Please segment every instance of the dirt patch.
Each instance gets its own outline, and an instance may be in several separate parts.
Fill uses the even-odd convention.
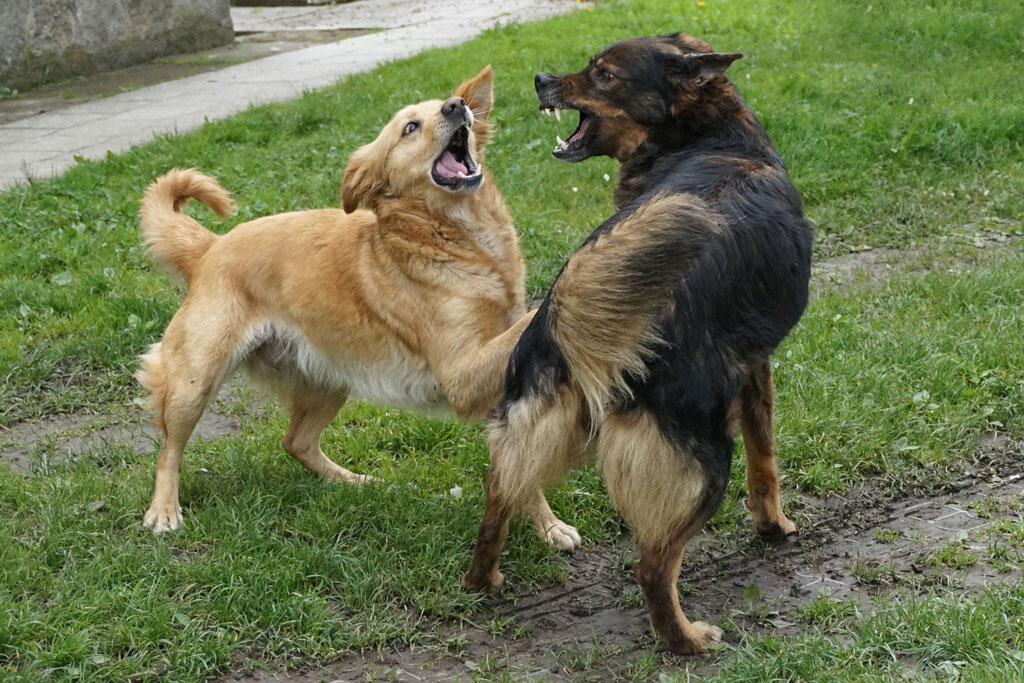
[[[14,471],[29,475],[35,467],[56,465],[68,459],[74,460],[93,455],[110,448],[126,448],[138,455],[159,449],[160,441],[143,408],[128,412],[125,419],[113,423],[109,417],[81,414],[50,416],[38,421],[22,423],[0,430],[0,462],[7,462]],[[248,403],[252,398],[238,398],[245,390],[240,380],[233,380],[222,388],[213,406],[204,413],[193,434],[192,439],[210,439],[238,433],[240,429],[240,418],[217,411],[242,401]],[[252,410],[263,411],[259,404],[252,402]]]
[[[825,499],[791,496],[790,510],[801,520],[799,537],[777,547],[746,539],[739,542],[704,533],[694,542],[681,572],[682,603],[688,616],[727,625],[726,642],[738,644],[743,633],[769,631],[792,636],[808,628],[804,609],[823,592],[838,600],[850,600],[870,612],[874,596],[894,589],[967,591],[991,583],[1020,581],[1019,563],[1001,563],[991,549],[993,526],[1002,520],[1024,521],[1024,447],[997,435],[989,436],[981,452],[999,450],[998,466],[982,467],[936,495],[891,496],[872,486]],[[224,680],[251,683],[285,680],[304,682],[373,680],[466,680],[478,673],[530,680],[607,680],[634,673],[656,649],[632,570],[636,558],[628,546],[590,548],[565,559],[569,583],[521,593],[511,605],[502,603],[491,616],[482,611],[488,625],[438,623],[423,629],[431,634],[421,645],[346,657],[329,668],[285,673],[264,672],[231,676]],[[659,654],[656,668],[700,673],[714,668],[716,658],[684,658]]]
[[[995,259],[1010,249],[1019,251],[1024,241],[1018,224],[1015,230],[1012,221],[996,220],[997,227],[966,224],[951,235],[941,237],[934,243],[926,246],[898,249],[882,247],[864,249],[839,256],[814,262],[812,266],[813,285],[828,291],[860,285],[878,287],[895,273],[923,272],[941,269],[955,274],[967,267]]]

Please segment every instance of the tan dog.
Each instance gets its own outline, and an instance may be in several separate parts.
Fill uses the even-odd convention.
[[[192,197],[224,216],[234,209],[227,193],[212,179],[193,170],[172,170],[149,187],[140,210],[143,237],[155,258],[185,279],[189,291],[161,339],[143,357],[138,379],[151,392],[157,427],[166,438],[158,463],[154,497],[143,523],[156,532],[177,529],[182,519],[178,488],[183,450],[199,418],[225,378],[240,366],[288,401],[292,419],[282,443],[285,450],[313,472],[332,480],[362,483],[367,479],[334,464],[320,449],[320,434],[350,395],[431,413],[454,412],[462,418],[480,418],[497,402],[510,351],[531,319],[524,305],[524,264],[511,220],[496,185],[482,169],[484,148],[490,135],[488,118],[493,102],[491,69],[487,67],[446,101],[431,100],[399,110],[374,141],[353,153],[343,178],[343,210],[303,211],[270,216],[242,224],[219,237],[179,210]],[[538,486],[531,511],[539,533],[554,545],[570,551],[580,544],[578,533],[555,518]]]

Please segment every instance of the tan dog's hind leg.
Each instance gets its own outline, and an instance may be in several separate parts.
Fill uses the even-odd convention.
[[[542,488],[538,487],[533,498],[523,505],[523,513],[531,519],[538,535],[550,545],[562,551],[572,552],[581,547],[581,538],[576,528],[569,525],[557,518],[551,509]]]
[[[684,548],[692,536],[699,531],[709,511],[701,509],[707,482],[700,464],[694,457],[665,438],[652,418],[644,412],[610,416],[602,426],[599,448],[599,461],[610,496],[631,528],[642,555],[637,568],[637,578],[644,593],[654,630],[667,648],[676,653],[693,654],[705,651],[723,635],[720,629],[702,622],[690,623],[681,609],[676,585]]]
[[[747,461],[748,503],[755,531],[764,539],[779,539],[796,532],[795,524],[787,519],[782,510],[779,489],[779,476],[775,462],[773,423],[774,392],[770,362],[766,359],[752,370],[749,380],[740,397],[740,419]]]
[[[361,484],[374,479],[365,475],[359,475],[339,466],[327,457],[320,448],[321,431],[330,423],[347,399],[347,393],[328,393],[316,391],[306,391],[301,388],[294,388],[291,393],[290,401],[291,411],[291,420],[286,434],[282,441],[282,445],[287,452],[306,467],[311,472],[321,476],[330,481],[335,481]]]
[[[183,452],[196,424],[224,378],[227,363],[239,340],[237,321],[219,311],[183,308],[175,314],[161,342],[144,356],[139,378],[151,392],[157,427],[164,433],[165,441],[158,460],[154,495],[143,525],[157,533],[178,529],[183,518],[178,493]]]

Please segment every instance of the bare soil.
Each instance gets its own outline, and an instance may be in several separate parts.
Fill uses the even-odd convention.
[[[1024,241],[1019,229],[1013,231],[1013,221],[996,220],[987,225],[967,224],[943,241],[929,245],[897,249],[884,247],[868,248],[834,257],[815,261],[812,267],[812,284],[820,291],[846,290],[853,286],[879,287],[895,273],[924,272],[939,269],[951,273],[956,273],[977,264],[987,262],[1005,255],[1008,250],[1019,251]]]
[[[6,462],[14,471],[29,475],[38,467],[57,465],[66,460],[84,458],[111,447],[128,448],[135,454],[144,454],[158,449],[160,442],[145,410],[140,406],[133,410],[110,410],[126,416],[119,421],[106,415],[80,413],[50,416],[34,422],[25,422],[0,429],[0,463]],[[249,411],[263,412],[266,408],[251,398],[251,394],[240,379],[235,378],[222,388],[211,408],[204,413],[193,434],[193,439],[209,439],[239,433],[240,420],[229,413],[237,413],[232,408],[242,402]]]
[[[875,599],[894,589],[921,591],[932,589],[966,592],[986,584],[1020,581],[1020,570],[1002,571],[987,555],[990,527],[1000,519],[1024,520],[1024,446],[994,434],[986,438],[973,470],[942,491],[925,495],[887,494],[875,486],[864,486],[845,495],[822,498],[790,495],[788,509],[799,521],[799,536],[775,546],[752,539],[720,539],[705,531],[694,543],[681,573],[682,604],[689,618],[708,620],[728,627],[724,641],[737,645],[745,634],[767,632],[793,636],[808,628],[800,610],[824,592],[836,599],[853,599],[865,612],[874,609]],[[520,591],[512,606],[502,603],[489,623],[498,627],[440,622],[421,627],[431,635],[420,645],[346,657],[326,668],[283,672],[240,673],[223,679],[239,683],[381,680],[469,680],[477,671],[529,680],[612,680],[629,674],[630,667],[657,650],[631,569],[636,559],[627,545],[589,548],[563,560],[570,576],[568,583]],[[661,664],[670,670],[710,673],[715,669],[716,656],[686,658],[663,654]],[[959,545],[977,561],[957,570],[935,559],[936,553],[950,544]],[[517,591],[513,580],[507,590]]]

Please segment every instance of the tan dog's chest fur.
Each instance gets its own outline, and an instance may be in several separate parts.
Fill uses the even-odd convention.
[[[176,529],[182,520],[177,490],[184,448],[200,416],[224,379],[239,367],[270,387],[288,403],[292,419],[282,443],[286,451],[310,470],[332,480],[362,483],[367,479],[335,464],[320,449],[320,435],[350,395],[435,415],[453,412],[463,418],[481,418],[498,400],[510,352],[531,318],[524,305],[524,265],[510,216],[495,185],[479,166],[490,133],[488,117],[493,102],[490,67],[460,86],[453,98],[410,105],[397,113],[374,140],[351,155],[342,186],[343,209],[294,212],[256,219],[217,237],[179,209],[194,197],[224,216],[233,208],[226,192],[212,179],[194,170],[173,170],[148,188],[141,210],[143,236],[155,259],[184,277],[189,291],[161,340],[143,358],[138,378],[150,392],[158,426],[166,438],[159,460],[153,501],[143,523],[157,532]],[[551,543],[568,550],[580,545],[578,533],[555,518],[538,486],[529,504],[538,530]]]

